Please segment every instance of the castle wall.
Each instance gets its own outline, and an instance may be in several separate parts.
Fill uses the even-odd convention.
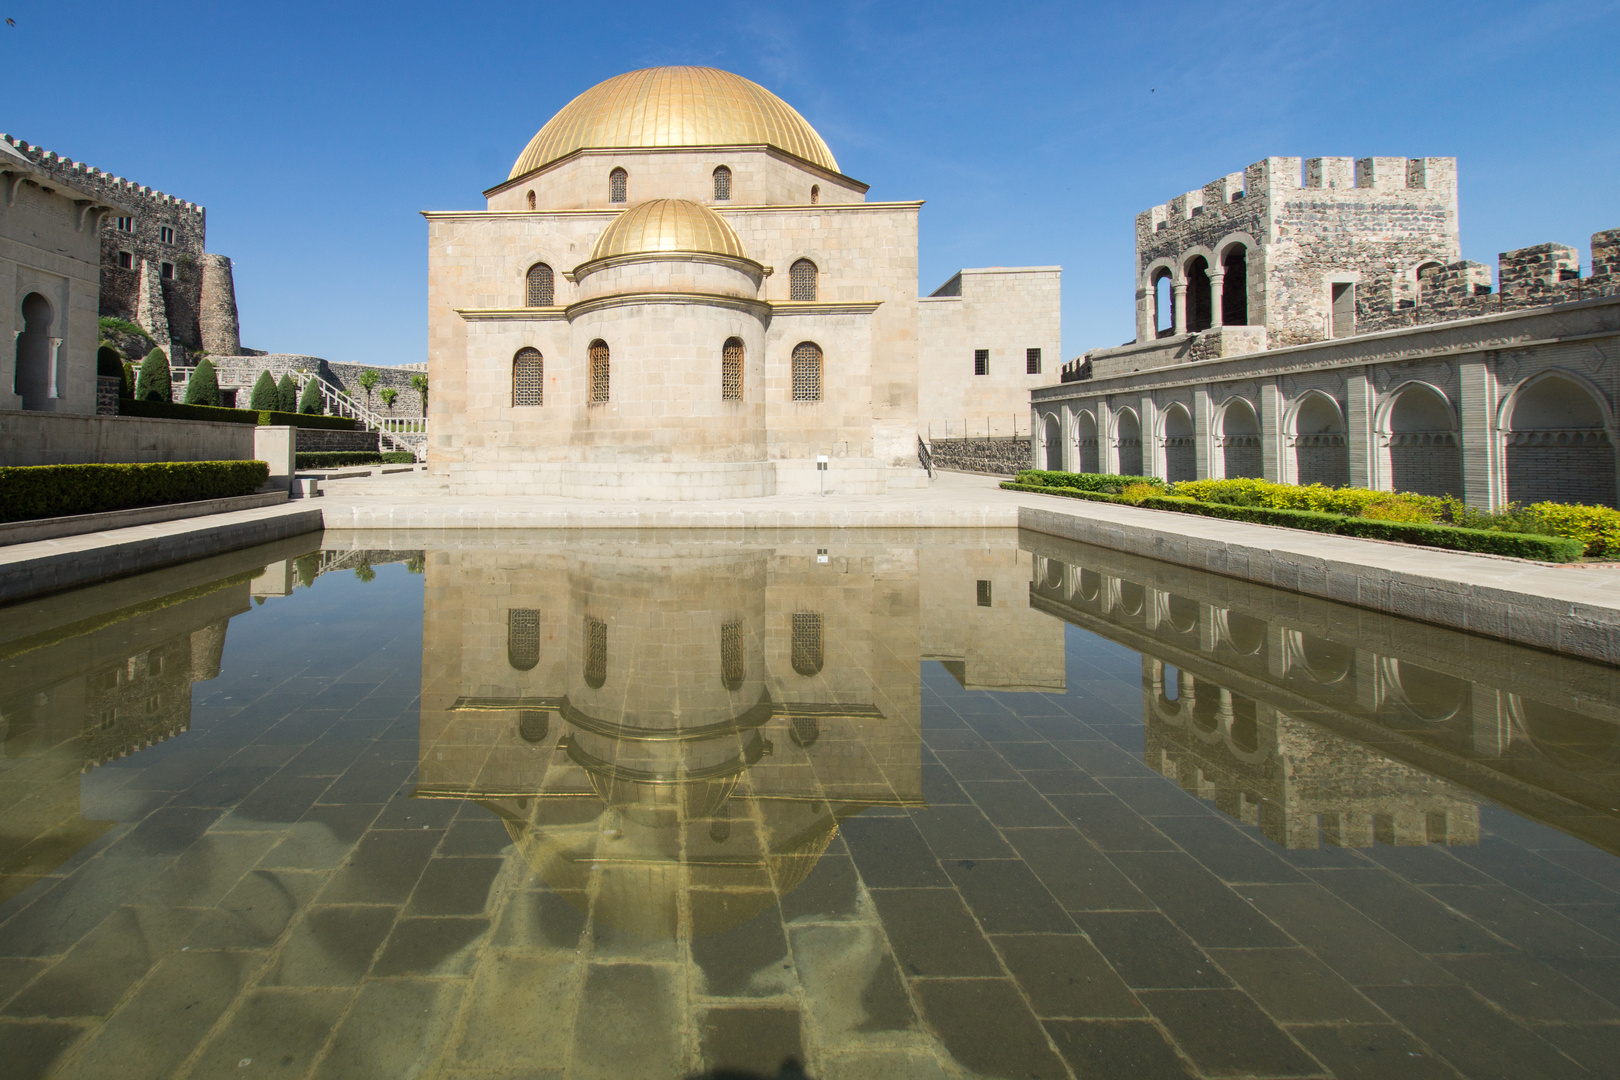
[[[1149,475],[1167,477],[1167,411],[1179,403],[1193,420],[1196,477],[1230,475],[1223,419],[1237,398],[1258,418],[1259,475],[1281,483],[1310,479],[1322,456],[1345,449],[1349,484],[1455,495],[1484,510],[1506,503],[1582,497],[1601,505],[1616,506],[1616,406],[1620,401],[1620,374],[1605,359],[1620,334],[1620,296],[1608,296],[1214,359],[1064,384],[1032,392],[1038,460],[1046,460],[1046,417],[1051,417],[1061,434],[1060,453],[1067,469],[1081,468],[1083,431],[1099,431],[1099,468],[1108,472],[1119,459],[1120,430],[1116,418],[1127,408],[1143,418],[1144,468]],[[1311,400],[1329,402],[1330,432],[1300,428],[1300,410]],[[1535,415],[1516,404],[1545,380],[1551,380]],[[1586,478],[1573,485],[1567,478],[1573,468]]]
[[[768,147],[704,148],[679,147],[660,150],[584,150],[515,182],[508,182],[486,192],[489,211],[528,212],[528,193],[534,192],[539,211],[596,209],[616,210],[655,198],[679,198],[717,208],[771,205],[811,206],[811,188],[816,187],[820,204],[863,203],[867,186],[821,169]],[[617,167],[627,172],[627,200],[623,205],[609,202],[609,175]],[[730,200],[715,200],[714,170],[723,165],[732,171]]]
[[[1027,433],[1028,391],[1057,382],[1061,358],[1061,269],[1056,267],[964,269],[934,294],[918,300],[919,382],[918,433],[928,438],[1009,437]],[[982,348],[989,351],[987,374],[976,375],[975,353]],[[1040,349],[1039,372],[1028,372],[1027,349]]]

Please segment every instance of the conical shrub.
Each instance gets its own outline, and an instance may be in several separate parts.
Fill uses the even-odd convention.
[[[170,376],[168,355],[160,348],[153,348],[142,363],[137,378],[135,395],[138,400],[147,401],[172,402],[172,386]]]
[[[123,384],[121,388],[121,397],[132,398],[135,384],[137,378],[134,366],[131,362],[125,361],[122,366],[124,375]]]
[[[284,373],[277,384],[278,403],[277,408],[280,412],[291,413],[296,412],[297,408],[298,392],[296,384],[291,375]]]
[[[324,411],[324,404],[318,383],[318,378],[312,377],[305,384],[298,402],[298,412],[306,414],[321,415]]]
[[[279,396],[275,379],[268,371],[263,371],[259,376],[252,389],[250,399],[250,408],[259,411],[273,411],[279,409]]]
[[[130,390],[126,382],[125,365],[120,354],[109,342],[104,341],[98,346],[97,357],[97,377],[116,378],[119,382],[118,397],[123,398],[130,397]]]
[[[197,365],[187,383],[184,399],[184,403],[190,405],[220,406],[220,394],[216,370],[210,360],[205,357]]]

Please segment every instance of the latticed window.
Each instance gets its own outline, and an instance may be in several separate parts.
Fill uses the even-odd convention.
[[[808,259],[801,259],[794,262],[790,268],[790,299],[796,301],[815,301],[817,297],[817,266]]]
[[[731,197],[731,185],[732,177],[731,170],[723,165],[716,168],[713,173],[714,185],[714,200],[719,201],[729,201]]]
[[[554,272],[548,264],[537,263],[527,271],[527,307],[548,307],[554,305]]]
[[[622,168],[616,168],[611,171],[609,179],[609,195],[611,203],[627,203],[627,185],[628,179],[626,171]]]
[[[508,660],[512,668],[521,671],[531,670],[537,665],[539,652],[539,612],[534,609],[508,609]]]
[[[792,353],[792,400],[797,401],[822,401],[822,352],[815,343],[805,342],[796,346]]]
[[[513,390],[512,405],[516,407],[543,405],[543,356],[537,349],[524,348],[515,355],[513,366]]]
[[[738,401],[742,400],[744,347],[739,338],[728,338],[724,344],[722,354],[722,399]]]
[[[990,354],[988,349],[979,349],[974,351],[974,374],[978,376],[988,375],[989,359]]]
[[[587,685],[593,689],[599,689],[605,684],[607,669],[607,623],[587,615],[584,622],[584,675]]]
[[[1026,348],[1026,374],[1041,374],[1042,365],[1041,348]]]
[[[721,626],[720,656],[722,685],[729,691],[738,691],[744,682],[744,668],[742,627],[740,621],[732,621]]]
[[[977,607],[993,607],[993,585],[991,580],[980,579],[976,581],[977,597]]]
[[[797,612],[792,615],[791,658],[793,668],[798,674],[808,677],[819,674],[823,668],[824,656],[824,631],[822,614],[814,612]]]
[[[604,403],[609,401],[610,385],[610,351],[605,342],[598,340],[592,343],[589,349],[590,373],[590,403]]]

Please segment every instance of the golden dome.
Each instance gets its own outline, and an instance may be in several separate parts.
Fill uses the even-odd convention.
[[[533,138],[512,167],[510,180],[585,148],[612,149],[752,145],[767,144],[836,173],[839,167],[825,141],[797,111],[765,88],[740,76],[713,68],[677,66],[642,69],[611,78],[582,93],[562,109]]]
[[[590,257],[594,260],[615,256],[658,252],[703,253],[722,255],[742,259],[747,258],[743,245],[730,224],[709,208],[693,201],[674,199],[660,199],[642,203],[620,214],[603,232],[597,241]]]

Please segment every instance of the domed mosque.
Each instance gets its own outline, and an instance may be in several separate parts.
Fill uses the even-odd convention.
[[[964,269],[926,298],[917,289],[919,201],[866,201],[868,186],[844,174],[825,140],[790,104],[746,78],[707,67],[660,67],[625,73],[586,90],[554,115],[529,142],[480,212],[429,212],[430,469],[459,494],[556,495],[601,499],[704,499],[814,492],[872,494],[925,486],[918,437],[1029,431],[1029,388],[1058,381],[1058,267]]]

